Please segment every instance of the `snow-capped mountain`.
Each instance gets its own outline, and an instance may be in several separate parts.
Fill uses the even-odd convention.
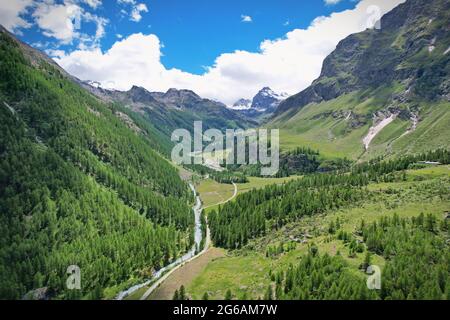
[[[278,106],[282,101],[288,97],[288,95],[284,93],[280,94],[276,93],[272,89],[268,87],[264,87],[263,89],[259,91],[257,95],[253,98],[252,105],[252,109],[253,109],[259,112],[273,112]]]
[[[259,91],[252,100],[246,99],[241,99],[228,108],[239,111],[246,115],[246,116],[254,118],[254,117],[261,118],[269,115],[273,113],[281,102],[286,99],[288,95],[284,93],[279,94],[275,92],[269,87],[265,87]]]

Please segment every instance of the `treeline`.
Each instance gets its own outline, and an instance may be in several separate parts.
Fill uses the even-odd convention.
[[[46,296],[62,298],[102,298],[105,288],[118,286],[132,278],[149,277],[153,271],[173,260],[193,246],[194,216],[189,204],[193,199],[190,191],[173,167],[151,148],[158,143],[152,135],[133,131],[115,115],[113,110],[76,85],[54,66],[35,57],[33,64],[23,54],[19,45],[2,31],[0,37],[0,264],[0,298],[19,298],[32,289],[48,287]],[[82,280],[81,291],[66,290],[67,269],[71,264],[81,267]]]
[[[276,257],[284,253],[287,253],[291,251],[296,249],[297,245],[298,244],[294,241],[290,241],[286,243],[281,242],[277,245],[271,245],[267,246],[266,251],[266,257]]]
[[[227,248],[238,248],[246,244],[249,239],[265,235],[267,231],[278,228],[287,223],[298,219],[303,216],[315,214],[356,202],[363,197],[365,193],[360,187],[368,183],[368,179],[361,175],[335,175],[317,174],[293,181],[281,186],[273,185],[241,195],[235,201],[227,203],[217,211],[212,211],[209,215],[209,223],[211,231],[211,237],[216,245]]]
[[[249,239],[265,235],[268,230],[280,227],[305,215],[310,215],[323,212],[353,203],[371,194],[361,188],[372,182],[382,181],[387,182],[402,180],[406,178],[404,171],[414,164],[420,161],[436,161],[442,163],[449,163],[449,151],[443,150],[435,150],[423,154],[407,156],[397,159],[386,161],[378,160],[363,164],[356,165],[350,170],[343,170],[336,172],[306,175],[305,177],[289,182],[282,186],[273,185],[238,196],[236,200],[226,204],[218,210],[210,213],[210,219],[211,235],[216,245],[228,248],[238,248],[246,244]]]
[[[196,172],[204,176],[208,175],[212,179],[220,183],[226,184],[239,183],[247,183],[248,179],[246,175],[240,172],[232,171],[216,171],[202,165],[187,165],[186,167],[191,170]]]
[[[300,175],[323,172],[339,171],[348,170],[351,166],[352,162],[346,158],[326,159],[320,155],[319,151],[306,147],[298,147],[293,150],[288,151],[280,155],[280,168],[276,176],[279,177],[285,177],[293,175]]]
[[[291,175],[300,174],[305,174],[317,172],[320,165],[319,152],[311,149],[303,147],[299,147],[293,150],[288,151],[280,155],[280,161],[279,170],[276,177],[286,177]]]
[[[287,269],[272,273],[271,279],[275,285],[273,290],[272,284],[268,289],[265,298],[281,300],[364,300],[377,298],[376,292],[372,291],[367,288],[365,278],[356,276],[349,271],[347,264],[341,255],[331,256],[326,253],[321,255],[318,251],[317,247],[311,246],[308,254],[301,258],[300,262],[296,265],[290,265]]]
[[[420,162],[437,162],[441,164],[450,164],[450,150],[441,149],[431,151],[413,155],[407,155],[397,158],[389,160],[383,160],[382,158],[378,158],[365,163],[354,165],[351,169],[352,173],[366,174],[372,181],[377,181],[379,177],[383,176],[396,171],[401,171],[409,169]]]

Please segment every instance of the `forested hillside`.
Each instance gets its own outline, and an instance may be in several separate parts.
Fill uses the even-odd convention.
[[[191,192],[173,167],[152,149],[158,147],[157,139],[148,127],[140,125],[116,107],[104,104],[73,82],[64,72],[2,29],[0,33],[0,266],[0,298],[20,298],[30,290],[45,287],[46,297],[73,298],[100,298],[114,293],[120,285],[132,279],[150,275],[153,271],[192,247],[194,217],[189,206],[192,199]],[[69,265],[79,265],[82,276],[81,292],[65,290],[66,270]]]
[[[348,265],[340,254],[332,257],[326,253],[321,255],[316,246],[311,247],[309,253],[296,265],[290,265],[286,272],[280,271],[273,274],[275,289],[271,296],[280,299],[325,299],[329,300],[342,299],[362,300],[371,299],[401,300],[450,299],[450,280],[448,271],[450,258],[450,252],[444,240],[445,235],[448,231],[448,224],[445,220],[439,224],[431,214],[426,217],[422,215],[408,219],[403,219],[396,216],[383,218],[367,226],[362,221],[361,226],[357,233],[362,235],[363,240],[360,251],[365,251],[366,245],[365,261],[360,268],[364,270],[371,264],[371,254],[378,254],[384,257],[388,262],[384,268],[380,291],[369,290],[361,278],[349,271]],[[343,241],[350,244],[350,248],[357,246],[355,239],[350,240],[351,236],[337,235]]]
[[[241,195],[233,202],[229,203],[210,213],[209,218],[211,229],[211,237],[218,246],[234,249],[242,247],[250,239],[261,236],[290,222],[296,221],[303,217],[321,213],[357,202],[372,195],[364,188],[371,182],[390,182],[403,179],[402,172],[419,161],[434,160],[445,164],[450,163],[450,156],[447,150],[437,150],[428,153],[405,157],[388,161],[373,160],[372,162],[356,165],[350,169],[329,173],[308,175],[300,179],[292,181],[280,186],[273,185]]]
[[[227,249],[227,256],[212,262],[186,289],[186,296],[196,299],[221,299],[229,297],[240,299],[313,300],[381,299],[385,300],[410,299],[450,299],[449,246],[449,214],[450,152],[442,150],[387,160],[377,159],[332,172],[306,175],[283,185],[272,185],[239,195],[236,199],[209,213],[208,218],[211,229],[211,236],[215,245]],[[366,282],[369,276],[367,269],[371,264],[379,268],[381,288],[376,290],[370,289]]]

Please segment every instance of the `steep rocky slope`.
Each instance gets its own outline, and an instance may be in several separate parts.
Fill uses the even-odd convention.
[[[232,128],[245,128],[255,126],[256,122],[237,112],[229,109],[223,104],[219,102],[202,98],[190,90],[185,90],[169,89],[166,93],[158,92],[149,92],[145,88],[134,86],[128,91],[107,90],[94,86],[86,82],[82,85],[91,92],[103,100],[108,102],[117,103],[143,116],[150,123],[168,138],[173,130],[179,128],[193,130],[194,121],[203,121],[203,125],[204,129],[213,128],[221,129]]]
[[[324,61],[320,77],[309,87],[281,103],[268,126],[281,127],[285,135],[285,147],[289,148],[299,144],[303,144],[321,149],[331,155],[348,156],[352,158],[367,157],[393,153],[421,151],[425,149],[448,146],[450,139],[450,63],[450,2],[443,0],[424,1],[420,0],[408,0],[381,18],[381,30],[373,29],[349,36],[338,44],[337,48]]]

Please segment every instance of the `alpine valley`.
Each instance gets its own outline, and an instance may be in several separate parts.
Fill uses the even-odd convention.
[[[276,92],[263,83],[260,90],[229,105],[202,97],[189,88],[169,88],[159,93],[134,84],[129,90],[106,89],[94,79],[77,79],[43,52],[19,39],[10,27],[0,27],[0,299],[50,299],[209,300],[404,300],[450,300],[450,0],[407,0],[382,16],[378,28],[370,28],[342,39],[323,62],[320,76],[304,89],[292,96]],[[260,176],[260,164],[225,165],[208,158],[203,165],[177,165],[171,161],[171,134],[178,127],[193,132],[195,121],[202,121],[204,129],[280,129],[280,168],[276,176]],[[68,285],[68,268],[75,266],[81,272],[81,285],[75,289]],[[204,314],[206,310],[180,305],[179,312]],[[242,23],[253,23],[251,17],[242,16]],[[381,283],[368,283],[378,275]]]

